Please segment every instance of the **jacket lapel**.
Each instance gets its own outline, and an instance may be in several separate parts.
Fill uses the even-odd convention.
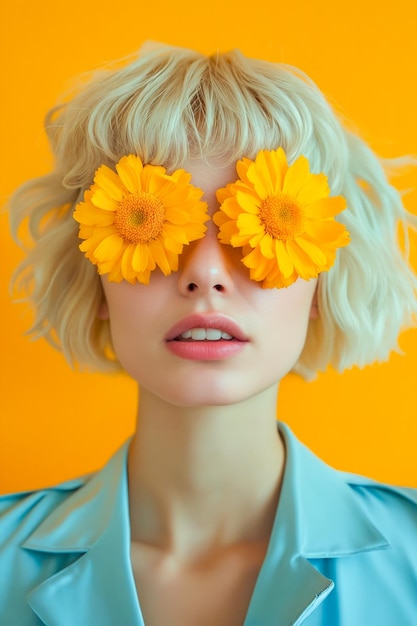
[[[334,582],[323,575],[311,562],[316,559],[338,558],[362,552],[389,548],[389,544],[375,527],[362,508],[343,474],[338,473],[320,460],[295,438],[287,426],[279,424],[286,448],[286,465],[279,503],[266,557],[260,572],[244,626],[288,626],[302,623],[326,598],[334,588]]]
[[[298,618],[305,616],[313,610],[331,591],[333,587],[333,582],[324,576],[307,561],[296,547],[298,542],[298,529],[294,522],[294,518],[286,512],[285,515],[279,514],[275,522],[266,557],[260,572],[250,604],[244,626],[287,626],[298,623]]]
[[[143,623],[130,564],[130,540],[126,466],[127,443],[112,458],[110,462],[79,489],[72,494],[45,519],[25,542],[23,547],[37,554],[38,558],[44,558],[51,554],[73,554],[73,559],[70,565],[52,574],[28,594],[28,602],[33,610],[47,626],[81,626],[121,624],[125,626],[143,626]]]

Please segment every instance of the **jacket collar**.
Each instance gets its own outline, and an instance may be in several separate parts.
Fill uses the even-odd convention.
[[[48,554],[73,554],[69,565],[48,577],[28,594],[28,601],[32,609],[42,620],[45,625],[78,626],[124,624],[131,626],[144,626],[130,563],[130,536],[126,465],[128,442],[121,447],[104,468],[73,492],[44,520],[24,543],[23,548],[43,554],[44,560]],[[66,489],[74,487],[72,481],[57,488]]]
[[[250,605],[245,626],[275,626],[279,615],[279,623],[287,625],[300,623],[324,600],[334,587],[333,581],[327,578],[310,562],[315,559],[343,557],[357,553],[388,548],[389,544],[364,511],[346,480],[345,476],[326,465],[297,440],[286,425],[280,424],[279,429],[286,446],[286,464],[278,508],[267,552]],[[280,588],[277,594],[277,580]]]
[[[345,476],[328,467],[299,442],[287,427],[281,424],[280,429],[286,448],[286,465],[279,504],[266,557],[260,572],[244,626],[275,626],[279,615],[279,624],[296,624],[301,616],[306,617],[331,591],[334,585],[309,562],[313,559],[342,557],[361,552],[388,548],[389,544],[374,525],[360,504]],[[73,553],[75,561],[47,578],[28,595],[28,603],[46,625],[54,624],[86,626],[93,623],[107,624],[122,623],[131,626],[144,626],[130,563],[130,539],[126,465],[128,446],[127,441],[104,468],[83,484],[75,482],[76,489],[36,528],[23,545],[25,549],[45,554]],[[68,483],[60,488],[68,489]]]
[[[291,515],[296,526],[296,550],[306,558],[324,558],[345,556],[365,551],[382,549],[390,547],[386,539],[375,526],[366,513],[351,485],[348,474],[336,471],[321,460],[300,442],[294,436],[286,425],[280,423],[280,431],[285,442],[287,459],[284,479],[277,519],[278,524],[281,510],[286,511]],[[363,485],[372,482],[364,478]]]

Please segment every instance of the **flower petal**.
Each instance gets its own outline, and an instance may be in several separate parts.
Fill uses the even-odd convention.
[[[118,234],[114,234],[107,237],[103,240],[100,243],[95,249],[94,254],[98,262],[103,262],[111,259],[115,257],[121,250],[123,246],[123,240]]]
[[[346,207],[346,200],[341,196],[333,196],[319,200],[318,200],[305,204],[305,212],[308,217],[313,217],[317,219],[325,219],[336,215],[343,211]]]
[[[226,214],[229,218],[236,219],[242,210],[237,201],[236,197],[230,197],[223,202],[220,208],[220,210]]]
[[[143,169],[142,178],[143,190],[155,195],[159,197],[159,191],[169,184],[169,182],[164,176],[166,172],[165,168],[161,166],[157,166],[146,164]]]
[[[231,221],[229,221],[225,223],[220,227],[218,235],[218,239],[224,244],[230,244],[231,242],[231,237],[235,234],[236,234],[235,222]]]
[[[310,220],[305,222],[305,232],[313,241],[329,244],[336,244],[340,236],[344,236],[347,232],[344,225],[334,220]]]
[[[286,244],[287,251],[293,263],[295,271],[300,277],[306,280],[313,277],[317,276],[317,269],[310,256],[293,240],[289,240]]]
[[[264,257],[263,257],[258,248],[256,248],[242,259],[242,263],[251,270],[250,275],[252,279],[258,281],[262,281],[268,273],[270,266],[270,262]]]
[[[170,266],[165,250],[163,246],[159,240],[151,240],[149,243],[150,252],[154,261],[164,274],[165,275],[169,275],[173,269]]]
[[[245,157],[244,158],[238,161],[236,165],[236,169],[239,179],[247,183],[249,182],[247,175],[248,168],[250,167],[253,162],[252,160]]]
[[[243,193],[242,191],[238,191],[236,195],[236,200],[239,206],[246,212],[255,215],[259,214],[259,208],[261,201],[253,196],[249,194]]]
[[[315,174],[309,173],[299,188],[297,193],[299,201],[305,203],[309,203],[325,199],[329,196],[330,190],[327,177],[323,174]]]
[[[187,235],[184,229],[178,227],[178,226],[167,223],[165,223],[163,227],[163,239],[170,238],[174,239],[178,242],[184,244],[188,244],[189,242]]]
[[[181,253],[183,249],[183,244],[179,242],[175,239],[171,237],[167,237],[165,238],[164,239],[164,245],[167,251],[170,251],[176,254],[181,254]]]
[[[285,176],[282,191],[286,194],[294,196],[298,196],[299,193],[309,173],[309,167],[308,160],[304,156],[300,156],[293,164],[289,166]]]
[[[151,270],[155,268],[155,263],[150,254],[149,246],[147,244],[143,244],[139,243],[134,246],[132,254],[130,261],[132,268],[135,273],[142,273],[148,270]]]
[[[253,185],[253,187],[256,193],[262,200],[269,196],[273,194],[272,181],[268,176],[268,172],[261,167],[257,168],[257,163],[253,163],[248,169],[247,174],[248,179]],[[259,158],[259,154],[257,158]]]
[[[142,179],[143,165],[141,159],[137,156],[132,154],[121,158],[116,167],[120,179],[130,194],[135,195],[142,190]]]
[[[247,213],[241,213],[237,219],[236,224],[240,235],[253,235],[264,231],[263,227],[259,219],[256,215],[252,215]]]
[[[133,266],[133,259],[136,248],[135,244],[130,244],[125,247],[121,260],[120,265],[120,270],[122,275],[125,280],[132,282],[135,278],[136,272]]]
[[[73,218],[78,222],[85,225],[108,226],[114,222],[114,213],[110,211],[105,211],[96,207],[93,204],[89,203],[80,202],[74,211]]]
[[[283,176],[287,168],[286,158],[282,149],[274,151],[261,150],[258,154],[253,165],[248,168],[248,178],[253,184],[258,195],[263,199],[273,195],[282,189]]]
[[[127,191],[121,183],[119,176],[115,172],[103,164],[97,171],[94,178],[97,187],[97,191],[100,189],[107,197],[119,203],[125,195]],[[93,197],[94,199],[95,194],[94,192]]]
[[[326,264],[326,256],[323,251],[318,245],[314,243],[309,241],[303,237],[296,237],[295,240],[298,245],[309,257],[313,263],[318,269]]]
[[[275,254],[274,246],[274,242],[273,238],[269,235],[265,234],[262,238],[259,243],[259,247],[262,254],[265,258],[270,259],[274,258]]]
[[[166,220],[174,224],[182,225],[186,224],[190,221],[190,217],[187,212],[177,208],[168,208],[165,215]]]
[[[280,240],[275,240],[275,253],[279,269],[285,279],[289,277],[294,273],[294,265],[288,252],[285,244]]]

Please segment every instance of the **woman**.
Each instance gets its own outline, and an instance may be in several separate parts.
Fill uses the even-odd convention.
[[[69,102],[51,111],[45,123],[57,161],[53,172],[18,189],[10,205],[14,231],[28,217],[35,243],[20,272],[37,313],[32,332],[57,341],[68,359],[103,371],[122,368],[140,385],[136,433],[97,474],[33,493],[12,495],[1,499],[3,588],[0,592],[1,624],[11,625],[236,626],[413,624],[417,622],[417,499],[415,491],[377,484],[365,478],[336,472],[305,449],[284,424],[276,424],[276,396],[280,381],[291,369],[308,378],[331,363],[340,370],[386,358],[416,310],[416,279],[398,247],[395,233],[398,220],[408,220],[397,192],[389,185],[379,162],[362,140],[343,129],[318,89],[297,69],[244,58],[237,52],[209,57],[177,48],[161,47],[146,53],[121,68],[101,74]]]

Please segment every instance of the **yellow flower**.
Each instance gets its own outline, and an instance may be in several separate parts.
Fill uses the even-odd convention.
[[[342,196],[331,197],[326,175],[310,173],[308,160],[302,155],[289,167],[283,148],[273,151],[261,150],[253,161],[245,157],[237,163],[238,180],[217,191],[217,198],[221,206],[212,219],[220,227],[219,238],[220,242],[244,249],[242,263],[250,269],[250,279],[261,281],[264,288],[287,287],[300,277],[306,280],[317,277],[320,272],[328,270],[335,260],[336,249],[349,244],[349,235],[344,226],[334,220],[334,216],[343,210],[347,204]]]
[[[74,219],[80,223],[79,236],[83,241],[79,247],[91,262],[97,266],[99,274],[107,274],[110,281],[119,282],[124,279],[132,283],[137,281],[148,285],[151,272],[158,266],[165,276],[178,269],[178,256],[182,251],[183,245],[203,237],[206,230],[204,223],[208,220],[206,203],[201,201],[202,191],[190,184],[191,175],[180,168],[169,176],[163,166],[143,165],[138,155],[123,156],[116,166],[117,173],[103,164],[96,172],[93,185],[84,193],[84,201],[78,204],[74,213]]]

